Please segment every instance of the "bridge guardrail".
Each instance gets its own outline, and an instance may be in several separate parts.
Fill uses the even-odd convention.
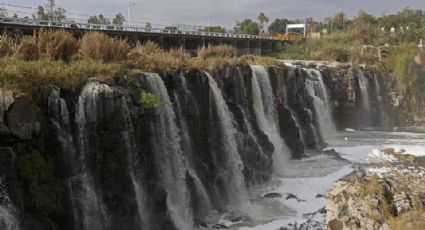
[[[0,23],[6,24],[17,25],[37,26],[41,27],[62,28],[69,28],[91,30],[113,31],[134,32],[152,33],[163,34],[172,34],[181,35],[181,34],[198,36],[215,37],[235,38],[246,39],[271,40],[276,40],[280,41],[281,39],[277,37],[260,35],[251,35],[239,34],[227,33],[209,32],[186,30],[182,29],[176,30],[170,30],[163,28],[152,28],[129,26],[125,26],[107,25],[84,23],[69,21],[49,21],[26,18],[22,18],[0,17]]]

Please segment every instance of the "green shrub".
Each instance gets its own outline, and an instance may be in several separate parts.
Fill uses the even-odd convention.
[[[139,101],[141,105],[145,108],[149,109],[153,108],[157,108],[164,105],[165,103],[155,94],[148,92],[142,92],[140,95]]]

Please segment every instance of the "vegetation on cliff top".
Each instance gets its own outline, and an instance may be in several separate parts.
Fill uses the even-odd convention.
[[[65,88],[76,87],[86,82],[88,78],[94,77],[103,80],[107,80],[133,69],[137,69],[149,72],[169,71],[175,69],[211,69],[218,66],[255,64],[282,65],[282,63],[272,58],[247,55],[249,56],[238,57],[235,48],[226,45],[205,47],[198,49],[197,56],[193,58],[187,51],[180,49],[162,50],[157,44],[150,42],[143,44],[138,44],[134,47],[130,47],[126,40],[107,36],[98,32],[89,32],[80,39],[75,39],[71,33],[60,30],[53,31],[47,30],[40,30],[31,37],[27,37],[17,40],[4,35],[0,37],[0,83],[1,88],[24,92],[28,92],[42,84],[54,84]]]

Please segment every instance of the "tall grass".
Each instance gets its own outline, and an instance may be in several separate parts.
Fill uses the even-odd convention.
[[[122,39],[110,37],[103,33],[97,32],[89,32],[82,37],[80,47],[78,53],[80,58],[86,58],[99,59],[105,61],[121,61],[125,59],[129,48],[127,41]]]
[[[0,36],[0,57],[8,56],[12,55],[16,52],[17,46],[14,40],[14,39],[7,35],[2,35],[4,36]]]
[[[33,37],[35,44],[37,45],[39,57],[42,58],[46,58],[54,60],[60,60],[69,61],[76,53],[78,49],[78,41],[73,36],[70,32],[68,32],[61,30],[42,30],[38,32],[38,36]]]
[[[76,87],[84,83],[89,78],[96,77],[102,80],[107,80],[118,74],[124,72],[123,66],[118,64],[105,63],[100,60],[94,60],[90,59],[78,60],[69,63],[59,60],[42,59],[31,61],[27,61],[14,57],[2,57],[0,61],[0,88],[16,91],[26,92],[30,92],[35,89],[40,85],[51,84],[57,85],[64,88],[71,88]]]

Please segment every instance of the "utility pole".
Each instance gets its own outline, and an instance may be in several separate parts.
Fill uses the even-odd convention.
[[[211,19],[213,15],[213,13],[209,13],[208,16],[207,27],[208,25],[208,32],[210,32],[211,20]]]
[[[131,7],[137,4],[133,2],[134,3],[129,3],[128,6],[128,20],[129,18],[128,22],[128,26],[132,27],[131,26]]]

